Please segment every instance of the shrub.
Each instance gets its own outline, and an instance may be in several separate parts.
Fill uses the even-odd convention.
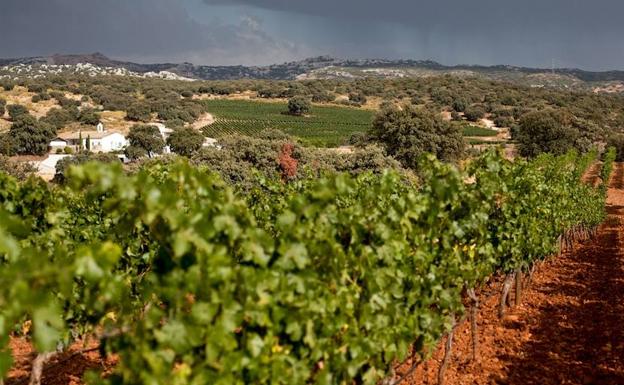
[[[17,146],[14,138],[8,133],[3,133],[5,134],[0,134],[0,153],[7,156],[11,156],[16,155],[17,151]]]
[[[468,121],[476,122],[477,121],[485,117],[485,111],[483,107],[481,106],[470,106],[465,109],[464,114],[464,115]]]
[[[202,148],[203,143],[205,139],[203,134],[192,128],[186,127],[177,129],[171,134],[167,140],[167,143],[173,152],[181,155],[189,157]]]
[[[29,84],[27,88],[29,92],[36,93],[46,92],[46,87],[40,84]]]
[[[379,112],[375,118],[372,127],[369,131],[370,138],[377,141],[384,146],[388,154],[396,158],[407,168],[415,169],[420,156],[424,153],[432,153],[439,159],[446,161],[453,161],[458,159],[463,155],[464,145],[461,129],[443,120],[439,113],[408,105],[401,108],[389,107]]]
[[[307,98],[300,96],[295,96],[289,100],[288,105],[288,113],[292,115],[302,116],[310,112],[311,108],[311,103]]]
[[[9,134],[14,139],[15,152],[21,155],[42,155],[47,153],[50,140],[54,138],[56,131],[52,126],[44,122],[40,122],[30,115],[26,114],[19,117],[14,121],[10,129]]]
[[[61,107],[66,108],[75,107],[79,107],[81,104],[81,102],[64,96],[58,96],[59,95],[55,96],[55,98],[58,102]]]
[[[100,115],[92,108],[83,108],[79,113],[78,117],[78,121],[83,124],[88,125],[94,126],[98,124],[100,121]]]
[[[128,152],[126,153],[129,158],[136,159],[146,155],[150,157],[154,154],[161,154],[165,145],[158,127],[151,125],[134,125],[130,130],[127,138],[130,144]]]
[[[51,108],[48,112],[45,117],[41,118],[41,121],[50,124],[58,130],[64,127],[68,124],[76,120],[74,115],[65,109],[55,108]]]
[[[146,103],[136,102],[127,107],[126,112],[127,114],[126,119],[131,121],[135,121],[148,122],[151,118],[151,108]]]
[[[456,98],[453,102],[453,103],[452,107],[454,111],[459,112],[464,112],[466,109],[467,103],[465,99],[460,98]]]
[[[312,94],[312,101],[318,103],[330,102],[334,101],[336,97],[332,94],[326,91],[317,91]]]
[[[620,162],[624,161],[624,134],[620,133],[616,134],[614,134],[609,137],[607,143],[608,143],[608,147],[614,147],[616,150],[616,161]]]
[[[10,117],[13,122],[22,116],[26,115],[30,115],[28,110],[25,106],[17,104],[12,104],[7,106],[7,109]]]
[[[521,117],[519,124],[512,132],[513,137],[518,143],[518,148],[520,155],[528,157],[533,157],[543,153],[549,153],[560,155],[565,153],[575,147],[576,142],[580,136],[579,130],[569,124],[569,117],[561,112],[550,110],[545,110],[528,113]]]
[[[350,93],[348,97],[349,97],[349,101],[360,106],[366,104],[367,100],[366,96],[361,92],[357,92],[353,93]]]
[[[297,160],[292,157],[294,148],[293,144],[289,143],[284,143],[281,148],[278,158],[278,162],[280,167],[282,180],[286,181],[294,179],[297,175],[297,168],[298,164]]]
[[[514,124],[515,120],[511,117],[503,116],[499,116],[494,119],[494,122],[495,126],[500,127],[510,127]]]
[[[8,92],[13,90],[15,87],[15,83],[10,81],[3,81],[1,84],[3,90]]]

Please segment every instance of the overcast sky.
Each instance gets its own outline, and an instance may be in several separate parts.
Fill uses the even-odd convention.
[[[326,54],[342,58],[396,58],[431,59],[446,64],[508,64],[549,68],[553,59],[557,67],[575,67],[595,70],[624,69],[624,0],[281,0],[0,0],[0,57],[36,56],[57,53],[90,53],[99,51],[113,58],[142,62],[185,61],[201,64],[269,64]]]

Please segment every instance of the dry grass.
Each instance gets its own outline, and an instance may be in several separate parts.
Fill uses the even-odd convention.
[[[120,132],[126,135],[133,123],[125,120],[126,116],[126,112],[122,111],[103,111],[99,114],[101,115],[101,120],[107,130],[115,130]]]
[[[259,102],[272,103],[284,103],[288,99],[280,98],[262,98],[258,96],[257,92],[248,90],[243,92],[227,95],[216,95],[208,94],[194,95],[193,100],[251,100]],[[367,97],[367,103],[359,108],[370,110],[378,110],[385,99],[379,97]],[[325,103],[313,103],[316,105],[346,107],[338,102],[349,100],[348,95],[337,95],[335,102]]]
[[[249,90],[243,92],[226,95],[219,95],[207,94],[193,95],[192,99],[197,100],[212,100],[216,99],[237,100],[250,100],[258,98],[257,92]],[[282,101],[279,98],[278,100]]]
[[[11,124],[12,123],[7,120],[2,118],[0,118],[0,133],[2,133],[7,132],[10,128]]]
[[[45,101],[41,101],[38,103],[32,103],[31,99],[36,93],[29,92],[25,87],[17,86],[12,90],[8,91],[0,90],[0,98],[7,100],[7,105],[14,104],[21,104],[28,108],[31,114],[37,118],[44,117],[51,108],[59,106],[55,99]]]
[[[216,121],[215,120],[212,114],[208,113],[205,113],[199,117],[191,126],[193,128],[199,130],[204,127],[212,124]]]

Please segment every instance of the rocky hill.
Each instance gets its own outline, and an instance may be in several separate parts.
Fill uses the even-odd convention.
[[[370,59],[346,60],[323,56],[303,60],[265,66],[211,66],[182,63],[143,64],[114,60],[100,53],[85,55],[54,55],[46,57],[37,57],[10,59],[0,59],[0,75],[15,67],[21,67],[20,74],[41,73],[41,68],[59,70],[74,70],[78,64],[86,64],[105,69],[107,73],[124,74],[128,71],[136,75],[160,76],[166,78],[180,78],[206,80],[262,79],[282,80],[303,79],[346,79],[366,77],[379,77],[390,78],[431,76],[445,74],[457,76],[478,76],[496,80],[517,82],[535,87],[610,89],[620,89],[624,81],[624,71],[593,72],[576,69],[558,69],[554,71],[546,69],[519,67],[505,65],[489,66],[468,65],[446,66],[434,61]],[[124,70],[118,73],[114,73],[116,69]]]

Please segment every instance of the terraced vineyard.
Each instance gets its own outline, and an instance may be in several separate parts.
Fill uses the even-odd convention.
[[[307,144],[327,147],[345,144],[352,134],[366,131],[371,124],[374,112],[354,108],[331,106],[314,106],[310,115],[301,117],[284,114],[287,109],[286,103],[274,103],[234,100],[204,100],[208,111],[215,116],[215,123],[202,129],[207,136],[216,137],[237,133],[253,136],[266,129],[270,128],[282,130],[286,133],[300,138]]]

